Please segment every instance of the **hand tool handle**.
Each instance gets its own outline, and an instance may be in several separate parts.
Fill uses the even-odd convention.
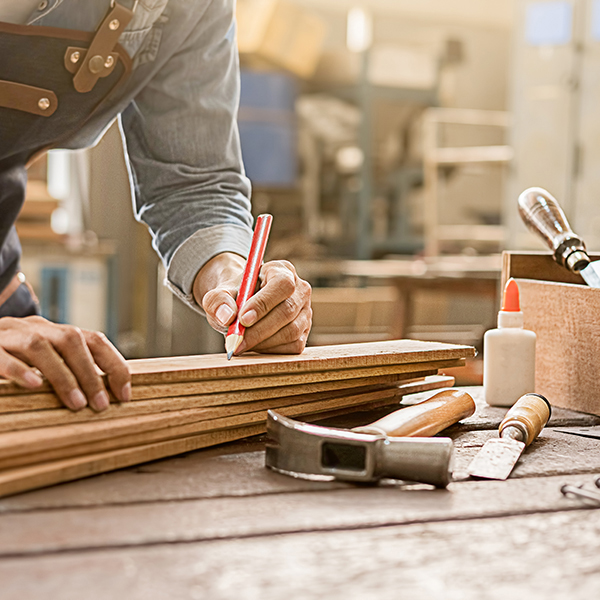
[[[508,412],[499,427],[499,433],[500,437],[512,437],[521,441],[528,447],[539,434],[548,421],[551,415],[551,408],[550,404],[546,398],[538,394],[530,393],[523,396],[518,400]]]
[[[257,217],[250,250],[236,302],[239,311],[243,306],[254,294],[263,260],[273,217],[269,214],[262,214]],[[227,335],[243,335],[244,328],[236,318],[229,327]]]
[[[520,195],[518,200],[519,212],[524,222],[530,230],[539,235],[554,253],[554,257],[557,262],[571,271],[577,273],[588,265],[590,260],[587,254],[585,244],[581,238],[573,232],[562,209],[555,198],[547,191],[542,188],[529,188]]]
[[[428,400],[413,406],[409,406],[396,411],[368,425],[353,429],[353,431],[361,433],[369,433],[397,437],[425,437],[432,436],[462,419],[471,416],[475,411],[475,403],[472,397],[465,392],[458,390],[445,390],[436,394]]]

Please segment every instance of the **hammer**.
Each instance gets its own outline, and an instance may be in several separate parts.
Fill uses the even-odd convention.
[[[296,421],[272,410],[268,410],[267,425],[266,466],[276,471],[296,477],[325,481],[336,479],[357,482],[375,482],[383,478],[417,481],[445,488],[451,480],[451,470],[453,443],[450,438],[426,438],[475,413],[475,403],[471,396],[465,392],[457,390],[446,390],[436,394],[425,402],[397,410],[370,424],[350,430],[325,427]]]

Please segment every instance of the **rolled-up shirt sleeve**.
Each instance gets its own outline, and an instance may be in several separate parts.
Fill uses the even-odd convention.
[[[239,72],[232,4],[229,0],[213,0],[177,52],[169,58],[123,113],[121,119],[132,184],[136,217],[149,227],[155,248],[167,269],[167,284],[180,297],[196,308],[192,295],[192,287],[196,274],[208,260],[223,252],[232,252],[246,257],[251,241],[250,183],[244,173],[237,124],[239,96]]]

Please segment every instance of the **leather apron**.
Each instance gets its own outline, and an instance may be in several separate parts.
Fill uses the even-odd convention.
[[[14,223],[24,202],[27,178],[26,165],[46,150],[56,147],[73,136],[99,108],[107,97],[126,80],[131,71],[131,59],[118,42],[123,31],[133,17],[138,0],[112,0],[107,14],[95,32],[0,23],[0,108],[0,316],[22,317],[38,313],[37,301],[19,273],[21,249]]]

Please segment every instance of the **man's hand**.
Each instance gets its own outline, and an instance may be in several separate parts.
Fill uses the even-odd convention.
[[[287,261],[272,261],[264,264],[260,273],[260,289],[240,310],[240,322],[246,329],[243,342],[235,354],[250,350],[265,353],[299,354],[303,351],[312,323],[312,311],[310,306],[311,286],[298,276],[293,265]],[[196,277],[193,292],[196,300],[206,313],[209,324],[218,331],[225,332],[237,315],[236,298],[245,266],[245,260],[236,254],[224,253],[215,257],[205,264]]]
[[[107,374],[109,385],[117,399],[128,402],[131,398],[131,378],[126,361],[106,337],[101,333],[83,330],[72,326],[55,324],[41,317],[34,316],[22,318],[0,317],[0,375],[29,389],[34,389],[42,384],[42,380],[34,368],[38,369],[47,379],[63,403],[72,410],[78,410],[88,405],[97,412],[109,407],[109,397],[97,367]]]

